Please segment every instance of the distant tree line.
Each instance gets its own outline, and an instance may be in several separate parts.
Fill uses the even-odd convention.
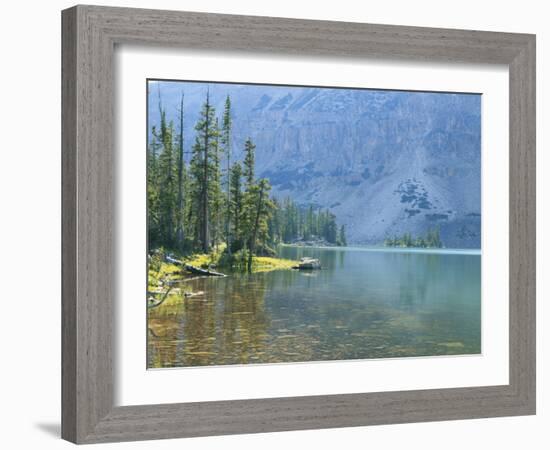
[[[395,247],[405,247],[428,248],[439,248],[444,247],[440,238],[440,233],[438,228],[432,230],[428,230],[426,234],[422,236],[414,237],[409,233],[405,233],[401,236],[396,236],[392,238],[386,238],[384,242],[384,246]]]
[[[181,253],[200,252],[207,253],[225,243],[226,260],[232,262],[238,259],[243,266],[251,269],[253,255],[270,253],[272,244],[320,237],[332,244],[346,245],[344,226],[337,228],[335,216],[328,211],[300,208],[288,198],[281,204],[270,196],[271,186],[267,178],[258,179],[255,174],[255,145],[249,137],[243,144],[244,157],[242,162],[233,159],[231,98],[226,96],[223,113],[218,117],[207,91],[198,120],[194,127],[195,133],[190,156],[186,158],[184,128],[184,96],[182,92],[176,123],[168,120],[159,94],[158,104],[160,119],[160,124],[151,128],[147,159],[147,174],[148,236],[150,249],[162,247]]]
[[[270,237],[273,243],[295,243],[301,241],[324,241],[329,244],[345,246],[347,243],[344,224],[338,227],[336,220],[336,216],[327,209],[316,208],[312,205],[306,206],[301,206],[292,201],[289,197],[280,202],[276,198],[273,201],[276,207],[272,216],[268,223]]]

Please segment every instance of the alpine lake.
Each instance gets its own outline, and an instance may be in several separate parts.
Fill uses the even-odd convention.
[[[278,270],[250,274],[232,273],[225,277],[197,277],[176,283],[176,288],[164,304],[148,310],[148,368],[162,368],[215,365],[294,362],[477,354],[481,353],[481,253],[477,250],[423,250],[390,248],[314,247],[281,246],[278,250],[278,257],[296,260],[305,257],[319,258],[322,270]],[[185,296],[185,292],[200,292],[195,296]]]

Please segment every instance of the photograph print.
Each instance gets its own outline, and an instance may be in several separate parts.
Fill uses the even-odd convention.
[[[481,94],[456,93],[147,79],[147,368],[152,369],[183,367],[311,362],[481,354]]]

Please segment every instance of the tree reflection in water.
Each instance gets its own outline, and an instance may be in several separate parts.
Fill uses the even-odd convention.
[[[290,248],[282,249],[282,257],[297,259],[305,255],[321,259],[323,270],[312,272],[284,271],[250,274],[234,274],[225,278],[202,278],[180,283],[163,305],[148,310],[148,368],[236,364],[267,363],[481,353],[481,258],[479,254],[410,253],[397,251],[377,252],[350,249]],[[202,296],[184,297],[183,292],[202,292]]]

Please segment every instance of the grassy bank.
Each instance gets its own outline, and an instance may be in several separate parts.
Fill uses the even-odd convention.
[[[266,272],[274,270],[286,270],[291,269],[298,264],[296,261],[282,258],[262,256],[253,256],[252,261],[252,273],[262,272]],[[220,271],[226,270],[233,272],[247,272],[244,270],[240,270],[238,264],[229,267],[221,258],[216,258],[209,254],[197,254],[183,259],[184,263],[203,268],[215,267]]]
[[[156,290],[162,289],[161,285],[167,282],[184,279],[193,276],[187,272],[182,266],[165,261],[163,253],[156,253],[149,259],[148,282],[148,289],[153,292]],[[199,253],[195,254],[177,257],[183,264],[187,264],[203,268],[215,267],[217,271],[232,273],[247,273],[239,264],[240,256],[236,255],[230,262],[227,258],[227,254],[224,253],[224,249],[221,245],[218,249],[208,254]],[[253,256],[252,261],[252,273],[263,273],[276,270],[289,270],[298,264],[296,261],[282,258],[263,256]]]
[[[216,268],[220,271],[238,272],[246,272],[244,267],[248,253],[240,251],[230,256],[225,252],[225,244],[221,244],[209,254],[199,253],[187,256],[181,258],[182,262],[196,267],[207,268],[211,267]],[[297,265],[297,261],[270,256],[252,256],[252,273],[259,272],[265,272],[275,270],[287,270]]]
[[[253,265],[252,272],[266,272],[276,270],[287,270],[292,268],[297,265],[297,261],[280,258],[258,256],[253,258]]]
[[[164,283],[181,278],[182,269],[180,266],[163,261],[150,261],[148,268],[148,289],[152,292],[161,288],[161,284]]]

